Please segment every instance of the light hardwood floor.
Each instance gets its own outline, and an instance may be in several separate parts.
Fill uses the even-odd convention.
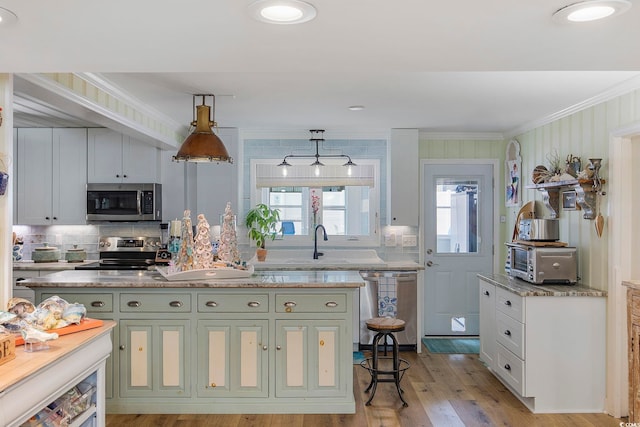
[[[410,406],[403,408],[392,383],[381,383],[370,407],[364,405],[369,395],[363,392],[371,380],[368,372],[359,366],[354,366],[354,393],[356,400],[356,414],[305,415],[287,414],[259,415],[245,414],[223,415],[192,415],[186,414],[156,415],[107,415],[107,427],[135,426],[140,427],[267,427],[271,426],[312,427],[338,426],[371,427],[415,427],[428,426],[443,427],[456,426],[571,427],[617,427],[627,419],[619,419],[603,414],[533,414],[524,406],[489,372],[476,355],[431,354],[423,347],[423,353],[403,352],[401,356],[409,361],[411,366],[402,380],[405,398]]]

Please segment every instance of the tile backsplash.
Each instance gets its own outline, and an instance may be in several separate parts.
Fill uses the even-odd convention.
[[[87,253],[87,260],[98,259],[98,240],[100,235],[108,235],[128,237],[149,236],[160,236],[159,224],[137,223],[122,223],[120,224],[92,225],[62,226],[13,226],[13,230],[19,239],[23,240],[23,260],[30,260],[32,251],[37,247],[41,247],[45,243],[60,248],[60,257],[64,260],[64,255],[68,249],[73,249],[75,244],[79,248],[83,248]]]
[[[62,260],[67,250],[76,246],[86,250],[88,260],[95,260],[99,259],[98,242],[99,236],[104,235],[128,237],[149,236],[160,236],[159,223],[115,223],[94,225],[60,226],[13,226],[13,230],[23,242],[22,260],[30,260],[33,249],[42,246],[45,242],[60,249],[60,256]],[[419,246],[406,247],[402,245],[404,235],[418,235],[417,227],[382,226],[382,235],[394,235],[396,244],[387,246],[383,237],[380,247],[371,248],[376,249],[381,259],[388,261],[419,261]],[[255,251],[254,247],[240,241],[239,248],[243,259],[247,260],[253,257]],[[326,246],[327,250],[331,250],[331,246]]]

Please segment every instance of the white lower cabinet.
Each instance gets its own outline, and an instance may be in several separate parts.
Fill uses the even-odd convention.
[[[496,286],[480,279],[479,286],[480,291],[479,300],[479,307],[480,351],[479,358],[489,367],[493,367],[496,349],[496,341],[495,336],[496,332],[495,321],[495,292]]]
[[[500,380],[534,413],[595,413],[604,411],[605,391],[605,354],[606,298],[601,296],[581,296],[579,292],[572,293],[572,287],[568,285],[554,295],[540,295],[542,286],[529,294],[523,290],[521,295],[499,285],[480,279],[480,357]]]

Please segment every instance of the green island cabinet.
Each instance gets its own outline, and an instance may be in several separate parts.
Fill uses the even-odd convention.
[[[87,308],[89,317],[117,320],[113,338],[113,352],[106,366],[106,406],[109,413],[354,413],[352,350],[352,304],[356,288],[344,287],[316,288],[125,288],[55,287],[35,287],[37,302],[56,294],[68,301],[83,303]]]

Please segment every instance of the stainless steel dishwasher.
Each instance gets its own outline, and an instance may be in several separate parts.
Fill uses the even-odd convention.
[[[360,303],[359,307],[360,315],[359,323],[360,327],[359,349],[369,349],[375,332],[368,330],[365,321],[371,318],[379,316],[379,283],[382,278],[391,278],[395,280],[397,302],[396,307],[396,317],[406,322],[405,330],[395,334],[401,349],[405,350],[416,349],[417,339],[417,272],[413,271],[360,271],[360,274],[365,281],[365,286],[360,289]]]

